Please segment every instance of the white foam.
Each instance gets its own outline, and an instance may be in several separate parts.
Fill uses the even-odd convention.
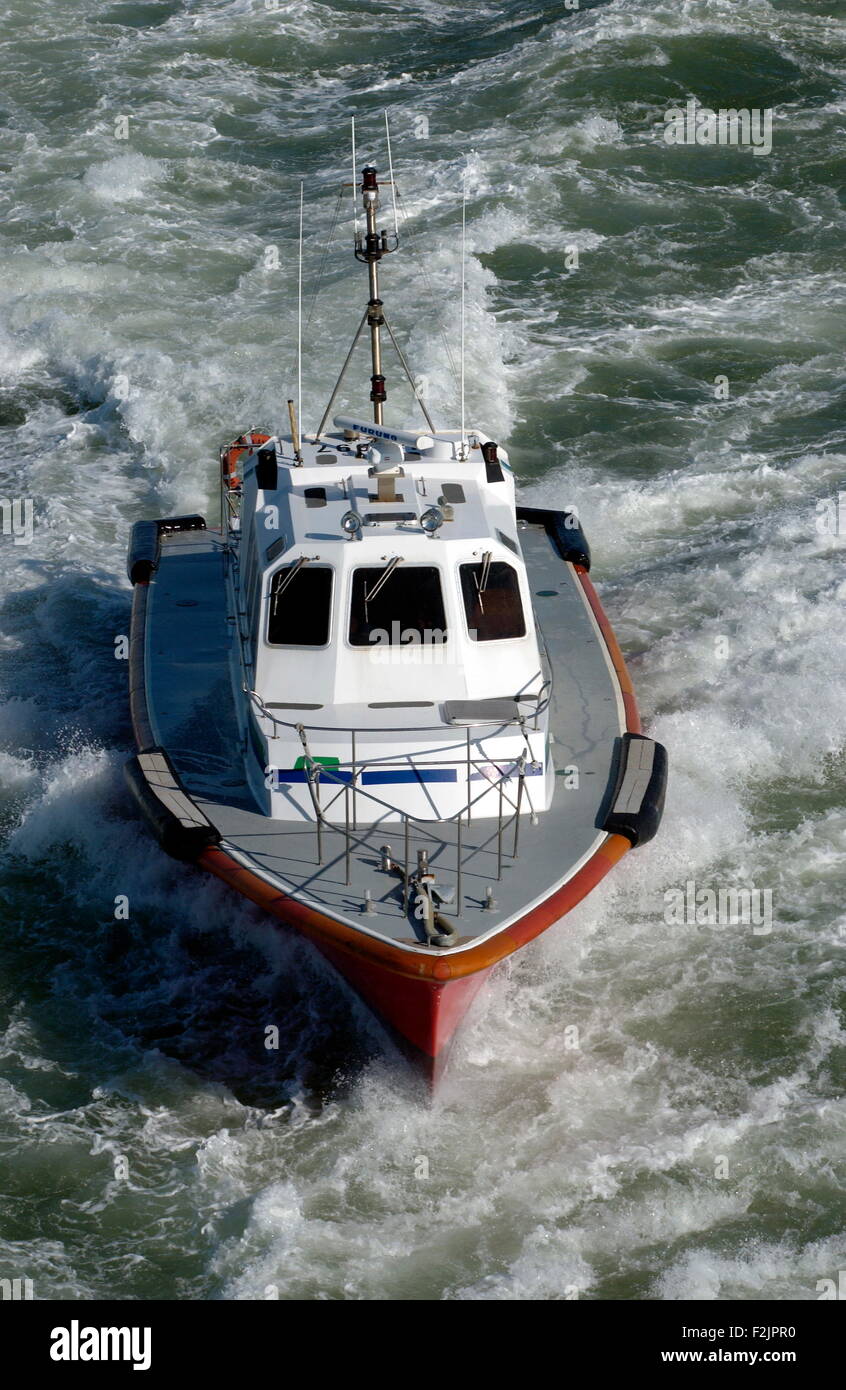
[[[83,182],[87,190],[104,201],[122,203],[148,195],[150,185],[164,176],[166,167],[162,161],[136,153],[116,157],[91,166],[84,176]]]
[[[837,1269],[842,1268],[846,1249],[842,1236],[814,1242],[804,1249],[789,1241],[780,1242],[754,1241],[748,1254],[726,1257],[706,1248],[694,1249],[675,1259],[667,1270],[654,1282],[652,1297],[669,1300],[742,1300],[749,1299],[811,1301],[820,1298],[820,1280],[837,1282]]]
[[[38,773],[31,755],[16,756],[5,752],[0,752],[0,786],[4,791],[23,787],[30,783]]]

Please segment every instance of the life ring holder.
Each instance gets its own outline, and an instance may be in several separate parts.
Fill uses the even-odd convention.
[[[221,469],[221,477],[228,490],[235,490],[241,486],[242,479],[238,471],[238,464],[242,455],[246,452],[267,443],[270,439],[271,435],[256,431],[248,431],[241,435],[229,445],[222,448],[220,453]]]

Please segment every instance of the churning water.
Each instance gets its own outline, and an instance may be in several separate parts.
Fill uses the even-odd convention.
[[[842,1193],[846,1150],[842,965],[846,933],[845,517],[819,507],[846,488],[846,210],[846,13],[834,0],[563,0],[278,0],[66,0],[59,6],[9,0],[2,32],[1,494],[5,499],[0,606],[0,790],[5,845],[0,938],[0,1276],[32,1278],[36,1298],[625,1299],[816,1299],[816,1282],[846,1267]],[[119,771],[131,747],[124,663],[114,655],[131,603],[122,564],[131,520],[197,510],[215,517],[216,448],[249,425],[282,428],[292,377],[299,183],[306,180],[306,425],[314,428],[365,298],[345,204],[320,296],[311,302],[340,182],[349,176],[348,115],[357,114],[360,156],[384,164],[382,110],[389,110],[408,237],[383,270],[385,300],[438,415],[454,424],[458,403],[443,337],[456,353],[460,182],[468,194],[468,416],[509,445],[525,501],[578,505],[594,550],[594,575],[632,669],[647,730],[669,746],[672,773],[663,832],[624,862],[583,905],[495,975],[460,1037],[443,1090],[429,1108],[376,1026],[314,954],[214,881],[162,857],[131,810]],[[773,150],[667,144],[663,113],[693,97],[713,108],[773,109]],[[772,930],[666,921],[665,893],[752,886],[772,893]],[[32,503],[32,537],[11,532],[12,499]],[[278,1053],[263,1048],[270,1023],[282,1029]],[[117,896],[129,898],[129,921],[114,919]],[[405,412],[395,372],[389,409]]]

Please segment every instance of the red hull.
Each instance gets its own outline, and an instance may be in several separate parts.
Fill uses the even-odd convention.
[[[423,977],[403,975],[363,958],[356,959],[321,942],[319,949],[376,1014],[395,1031],[421,1070],[434,1084],[443,1072],[454,1036],[459,1024],[490,973],[491,967],[469,976],[445,982]]]

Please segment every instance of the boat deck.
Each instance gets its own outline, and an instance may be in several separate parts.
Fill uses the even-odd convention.
[[[255,803],[244,773],[245,749],[239,739],[230,664],[235,629],[226,616],[223,545],[219,532],[185,531],[162,538],[160,562],[147,593],[145,668],[148,711],[155,742],[166,751],[186,791],[220,833],[225,850],[266,880],[360,931],[420,950],[426,939],[405,904],[403,874],[380,869],[381,847],[390,842],[393,860],[404,868],[406,851],[404,824],[361,826],[347,834],[344,825],[323,825],[319,843],[315,825],[270,820]],[[504,928],[571,878],[608,837],[599,827],[615,773],[625,714],[620,682],[574,566],[560,558],[544,525],[522,521],[518,527],[537,616],[554,674],[550,714],[557,784],[551,808],[536,818],[520,815],[516,856],[514,852],[516,820],[477,819],[462,822],[460,856],[456,822],[408,825],[408,869],[414,872],[418,849],[425,848],[446,899],[442,908],[460,933],[450,954]],[[325,711],[303,711],[303,722],[324,723]],[[578,769],[578,786],[567,773],[569,767]]]

